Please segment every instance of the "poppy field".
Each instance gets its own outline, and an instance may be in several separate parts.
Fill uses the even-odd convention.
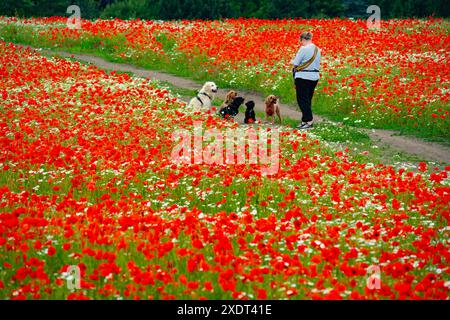
[[[447,167],[443,170],[421,163],[418,171],[356,161],[346,152],[336,150],[311,132],[302,132],[285,127],[279,128],[279,170],[271,175],[261,175],[260,165],[237,164],[175,163],[172,158],[174,131],[191,129],[199,121],[204,129],[235,130],[239,125],[207,113],[192,113],[184,103],[157,82],[102,70],[73,61],[50,57],[0,41],[0,258],[0,299],[448,299],[450,286],[449,219],[450,188]],[[122,25],[136,44],[135,50],[128,41],[122,48],[137,56],[145,48],[151,48],[159,60],[165,50],[150,40],[136,35],[148,22],[136,22],[135,30],[122,22],[108,22],[116,26],[95,31],[93,23],[86,32],[68,31],[54,32],[52,28],[35,29],[39,37],[54,41],[65,32],[67,41],[89,41],[91,36],[114,40]],[[432,121],[443,123],[449,118],[442,113]],[[438,90],[436,104],[449,98]],[[213,65],[204,51],[205,64]],[[419,99],[411,114],[421,108]],[[176,44],[188,52],[195,49]],[[279,26],[264,26],[270,32]],[[221,72],[224,79],[234,73]],[[249,71],[262,67],[248,65]],[[272,80],[284,76],[273,74]],[[75,280],[73,270],[80,276]],[[50,25],[58,21],[44,21]],[[276,130],[262,126],[262,130]]]
[[[449,21],[441,19],[412,19],[383,21],[380,30],[369,30],[364,20],[353,21],[348,19],[272,20],[241,19],[214,21],[194,21],[98,20],[94,21],[82,20],[81,29],[68,29],[66,18],[54,17],[20,20],[13,18],[0,18],[0,39],[41,47],[96,54],[111,60],[131,63],[151,69],[157,69],[200,80],[214,80],[222,87],[256,90],[265,94],[276,94],[285,102],[295,103],[290,63],[298,49],[298,38],[301,31],[310,30],[314,32],[314,41],[322,50],[322,76],[314,104],[314,112],[353,126],[390,129],[449,143],[449,110],[450,88],[449,81]]]

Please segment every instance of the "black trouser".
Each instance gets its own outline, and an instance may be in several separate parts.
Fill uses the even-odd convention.
[[[318,80],[315,81],[297,78],[296,77],[295,81],[297,101],[302,113],[302,122],[309,122],[313,120],[312,107],[312,99],[317,83],[318,85]]]

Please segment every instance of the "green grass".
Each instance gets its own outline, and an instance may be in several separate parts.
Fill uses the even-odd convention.
[[[28,226],[22,219],[23,240],[17,242],[26,245],[17,250],[13,247],[2,254],[3,261],[11,262],[12,268],[0,267],[0,277],[4,282],[5,288],[0,291],[0,299],[7,299],[10,292],[24,285],[33,284],[42,294],[41,299],[65,299],[68,293],[65,284],[56,287],[55,282],[61,275],[61,266],[82,263],[86,266],[86,279],[95,286],[93,290],[87,290],[89,297],[96,299],[107,298],[98,290],[111,282],[121,294],[125,291],[126,285],[134,282],[127,263],[133,261],[138,267],[156,274],[158,270],[169,271],[174,270],[173,276],[176,280],[179,275],[186,275],[187,279],[202,282],[209,281],[215,285],[215,292],[197,292],[209,299],[232,299],[231,293],[221,290],[218,285],[218,271],[187,271],[187,261],[191,256],[180,257],[174,249],[159,258],[157,244],[178,240],[175,248],[192,248],[191,240],[201,233],[201,226],[207,229],[212,240],[221,223],[211,222],[206,219],[200,219],[196,229],[190,232],[185,223],[163,224],[164,232],[157,232],[153,222],[161,223],[178,218],[177,213],[169,214],[163,210],[173,204],[190,208],[195,207],[210,216],[223,214],[222,219],[228,219],[231,212],[240,212],[248,200],[250,209],[257,211],[253,219],[267,218],[273,213],[280,222],[285,216],[285,210],[279,210],[277,205],[285,199],[285,193],[280,192],[280,187],[286,190],[296,190],[295,202],[300,204],[306,221],[314,214],[321,215],[324,208],[337,215],[335,221],[337,226],[344,222],[368,221],[373,218],[387,220],[393,211],[382,211],[356,207],[355,212],[347,212],[341,217],[328,192],[317,199],[317,204],[311,201],[310,185],[301,180],[285,179],[280,180],[254,176],[245,179],[240,175],[230,175],[232,180],[228,185],[223,185],[223,176],[204,174],[215,170],[207,166],[197,175],[184,175],[175,186],[166,185],[167,189],[147,189],[157,181],[166,182],[169,173],[176,174],[184,172],[168,166],[164,169],[153,171],[152,167],[138,172],[131,180],[125,170],[118,175],[111,168],[85,177],[100,177],[96,182],[96,190],[90,190],[84,185],[76,187],[72,195],[68,197],[72,175],[43,164],[32,174],[28,168],[21,170],[17,168],[5,170],[0,163],[0,185],[8,185],[9,190],[18,194],[24,190],[32,194],[27,202],[6,202],[0,211],[11,212],[13,207],[28,207],[32,218],[38,209],[50,223],[44,227],[37,224]],[[320,253],[319,248],[300,254],[286,247],[282,237],[304,231],[291,229],[284,233],[279,229],[274,232],[249,232],[244,229],[255,224],[245,224],[237,220],[232,231],[224,229],[224,233],[229,234],[233,249],[232,256],[240,257],[244,251],[239,248],[237,237],[242,237],[248,244],[256,234],[261,235],[270,250],[265,252],[257,247],[252,250],[268,261],[256,264],[261,266],[276,257],[275,252],[296,257],[302,266],[312,266],[311,257]],[[309,133],[328,143],[315,144],[311,138],[299,143],[307,148],[311,155],[332,156],[337,145],[364,149],[371,145],[370,137],[356,128],[338,125],[324,121],[317,124]],[[105,194],[111,195],[118,206],[127,205],[126,199],[130,199],[130,205],[141,203],[138,199],[131,200],[131,193],[142,195],[143,199],[151,200],[149,209],[160,211],[166,220],[146,219],[143,211],[132,218],[142,221],[139,225],[142,229],[120,229],[119,217],[126,217],[134,207],[124,208],[120,215],[111,214],[110,209],[100,197]],[[315,286],[320,277],[310,277],[311,284],[299,285],[299,279],[306,279],[300,272],[286,278],[284,274],[267,274],[257,286],[266,289],[271,299],[285,299],[282,288],[272,286],[272,282],[278,285],[298,284],[299,292],[294,299],[309,298],[305,293]],[[106,261],[86,254],[76,258],[60,249],[60,244],[68,242],[72,244],[71,252],[80,252],[88,248],[118,254],[114,262],[122,271],[109,280],[104,275],[92,280],[88,278],[94,270],[98,271],[100,263]],[[165,286],[164,291],[180,299],[192,299],[191,291],[184,292],[184,286],[176,286],[172,280],[167,285],[156,277],[154,283],[138,286],[137,294],[142,298],[163,299],[158,288]],[[50,285],[28,277],[21,281],[13,280],[16,272],[23,264],[25,250],[28,258],[35,257],[44,262],[44,271],[49,277]],[[374,245],[363,241],[357,246],[370,249],[371,255],[362,261],[369,263],[382,252],[391,249],[389,241],[380,240]],[[35,239],[48,240],[50,235],[57,250],[55,256],[50,257],[42,250],[32,250]],[[212,259],[207,261],[213,267],[214,243],[205,241],[206,246],[202,249],[193,251]],[[324,219],[320,219],[311,225],[317,233],[326,235],[331,224]],[[255,281],[238,281],[236,290],[253,294]],[[348,186],[340,192],[344,199],[349,199],[354,195],[365,195],[361,191]],[[286,143],[283,148],[291,161],[303,156],[301,152],[293,152],[291,144]],[[79,214],[87,216],[62,229],[62,222]],[[412,232],[408,239],[402,238],[400,250],[406,250],[416,237]],[[348,281],[337,266],[332,269],[333,277],[344,283]],[[323,174],[325,186],[332,188],[331,181],[339,181],[340,177]],[[346,242],[346,237],[340,237],[338,244],[344,253],[351,244]],[[395,195],[389,188],[374,187],[375,192],[385,192],[389,199]],[[82,196],[86,201],[73,207],[64,205],[72,197],[77,202]],[[119,249],[115,246],[119,240],[118,235],[130,245],[125,249]],[[284,125],[294,127],[299,123],[295,120],[284,116]],[[169,89],[182,94],[192,94],[192,90],[186,91],[167,84]],[[256,265],[237,263],[247,274]],[[445,228],[445,220],[436,218],[436,229]],[[155,128],[160,132],[173,129],[168,120],[167,125]],[[419,223],[421,217],[426,217],[420,212],[411,212],[410,217],[419,217],[414,223]],[[326,261],[316,265],[319,276],[327,265]],[[397,280],[383,275],[386,285],[393,285]],[[198,195],[209,187],[212,191],[203,199]],[[273,200],[267,207],[259,204],[273,195]],[[421,277],[430,271],[419,268],[414,271]],[[108,117],[100,117],[101,126],[110,124]],[[110,192],[109,181],[119,187],[117,192]],[[67,239],[62,233],[72,229],[75,234]],[[126,145],[129,140],[124,136],[118,143]],[[163,202],[154,200],[167,192]],[[325,283],[326,288],[334,285],[328,278]],[[96,241],[103,236],[111,243]],[[358,283],[365,283],[365,277],[356,278]],[[43,291],[47,286],[55,290],[49,293]],[[146,250],[138,249],[139,244],[146,244]],[[33,231],[36,235],[26,232],[25,225]],[[87,214],[88,206],[96,214]],[[398,197],[415,197],[410,193]],[[58,190],[54,190],[55,183],[62,187]],[[48,197],[44,201],[34,195]],[[263,118],[263,113],[257,112],[258,118]],[[249,191],[253,191],[255,196],[247,196]],[[53,175],[57,182],[48,181]],[[214,104],[221,104],[220,99],[216,99]],[[318,167],[313,173],[318,173],[322,167]],[[87,238],[87,234],[99,236]],[[272,237],[275,242],[267,244]],[[192,182],[198,178],[198,185]],[[275,238],[274,233],[283,236]],[[330,163],[336,158],[330,157]],[[362,293],[364,289],[356,288]],[[102,206],[95,205],[103,202]]]
[[[357,100],[348,98],[341,94],[336,94],[331,97],[323,94],[316,94],[313,101],[315,113],[325,117],[332,121],[355,127],[381,129],[397,131],[399,135],[404,135],[417,137],[428,141],[437,142],[450,147],[450,141],[447,136],[449,132],[445,123],[446,122],[433,124],[432,122],[423,121],[419,120],[427,117],[432,118],[427,113],[416,119],[410,119],[404,114],[400,114],[396,116],[392,115],[367,116],[358,112],[361,108],[361,102]],[[357,109],[356,113],[352,112]]]
[[[172,57],[176,52],[176,43],[165,34],[159,34],[155,36],[167,54],[166,56],[158,56],[149,50],[125,58],[120,55],[128,51],[127,41],[124,35],[120,34],[110,38],[101,38],[97,36],[89,35],[79,39],[72,39],[68,38],[51,40],[39,35],[33,31],[33,27],[10,24],[0,26],[0,38],[6,41],[27,44],[34,46],[55,49],[55,43],[60,43],[59,49],[67,50],[74,53],[89,53],[117,63],[130,63],[148,69],[159,70],[200,81],[213,79],[221,87],[231,87],[256,91],[265,95],[273,93],[282,97],[285,103],[295,103],[295,94],[291,77],[282,80],[277,87],[272,87],[270,83],[263,85],[267,79],[267,75],[246,70],[226,70],[207,72],[201,64],[209,60],[206,56],[200,54],[191,59],[179,54]],[[388,129],[397,131],[401,134],[416,136],[425,139],[442,143],[450,146],[449,130],[450,120],[440,121],[427,120],[418,125],[418,120],[409,118],[404,114],[392,115],[394,114],[384,115],[379,111],[372,113],[352,112],[361,109],[361,102],[343,92],[337,92],[331,96],[324,94],[316,93],[314,100],[315,113],[324,116],[333,121],[341,122],[354,127]],[[191,97],[197,93],[193,90],[175,88],[166,83],[165,85],[180,96]],[[353,68],[340,69],[339,78],[345,77],[356,72]],[[431,111],[425,111],[421,118],[431,119],[430,115]],[[323,85],[320,81],[317,91]]]
[[[196,90],[188,89],[175,86],[171,83],[167,81],[159,81],[160,86],[167,89],[173,94],[178,95],[182,97],[193,97],[199,92]],[[215,99],[214,102],[216,103],[218,102],[215,101],[219,99]]]
[[[314,123],[314,128],[308,131],[316,136],[322,141],[330,145],[337,150],[347,150],[352,159],[362,163],[387,164],[404,163],[413,162],[411,163],[426,162],[424,159],[413,155],[398,151],[386,146],[377,146],[367,133],[358,128],[324,120],[324,121]],[[293,128],[298,127],[299,121],[285,116],[283,118],[283,125]],[[255,113],[258,119],[264,119],[264,113],[259,111]]]

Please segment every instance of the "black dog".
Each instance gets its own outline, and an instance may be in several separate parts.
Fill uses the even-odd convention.
[[[245,112],[245,116],[244,123],[248,124],[249,123],[255,123],[256,119],[255,113],[254,110],[255,105],[254,101],[249,101],[245,104],[247,108]]]
[[[239,108],[243,103],[245,99],[242,97],[235,97],[231,103],[220,110],[219,113],[222,117],[227,119],[230,118],[234,118],[239,112]]]

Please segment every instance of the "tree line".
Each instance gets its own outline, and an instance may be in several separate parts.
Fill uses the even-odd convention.
[[[160,19],[164,20],[179,19],[215,19],[244,17],[251,18],[266,18],[270,19],[287,18],[312,18],[343,17],[364,18],[370,16],[366,11],[370,5],[378,5],[381,9],[381,19],[415,17],[419,18],[432,16],[439,17],[450,17],[450,7],[447,0],[94,0],[0,0],[0,16],[36,17],[49,16],[66,16],[66,10],[68,6],[74,4],[80,6],[82,18],[91,19],[99,18],[142,19]]]

